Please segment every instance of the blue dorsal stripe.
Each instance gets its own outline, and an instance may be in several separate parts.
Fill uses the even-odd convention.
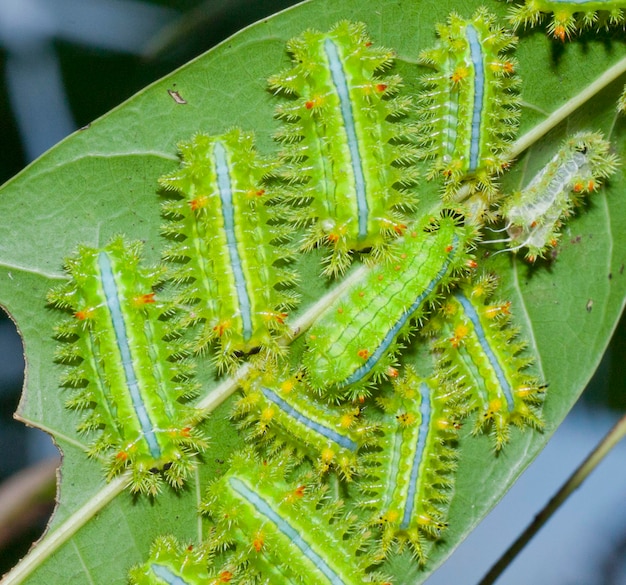
[[[493,351],[486,338],[479,316],[471,302],[462,294],[457,292],[455,296],[462,306],[466,314],[472,323],[479,341],[482,349],[490,363],[496,374],[498,381],[503,389],[507,402],[508,410],[511,411],[514,409],[514,401],[511,387],[497,357]]]
[[[433,291],[445,275],[451,262],[451,258],[458,246],[459,240],[455,233],[452,250],[448,254],[445,263],[435,277],[402,315],[394,325],[389,330],[378,347],[369,357],[361,367],[360,367],[342,383],[338,386],[345,387],[360,381],[368,375],[388,350],[398,334],[411,317],[420,307],[424,301]]]
[[[222,215],[226,234],[228,251],[235,281],[236,292],[243,326],[242,336],[246,341],[252,337],[252,328],[251,304],[246,285],[246,281],[237,245],[237,240],[235,232],[235,224],[232,185],[226,151],[221,142],[216,141],[214,145],[215,167],[217,176],[219,193],[222,204]]]
[[[162,580],[169,585],[189,585],[189,583],[179,576],[174,573],[167,567],[163,565],[157,564],[152,564],[151,567],[152,571],[158,578]]]
[[[485,75],[483,51],[478,36],[477,32],[473,25],[469,24],[466,29],[466,33],[470,48],[470,53],[474,71],[474,100],[472,116],[469,171],[474,172],[478,166],[480,150],[481,119],[485,90]]]
[[[98,262],[102,283],[102,287],[113,326],[117,344],[133,406],[152,457],[158,460],[161,456],[161,449],[157,440],[154,428],[140,393],[139,384],[136,375],[126,331],[126,326],[123,316],[116,283],[110,260],[106,252],[100,252],[98,256]]]
[[[393,499],[393,495],[397,487],[399,482],[394,482],[392,478],[397,478],[401,472],[400,467],[402,460],[403,432],[402,426],[398,425],[394,433],[392,447],[388,456],[389,481],[386,482],[385,492],[381,501],[381,509],[386,510],[391,506]]]
[[[354,115],[345,73],[337,48],[333,41],[327,38],[324,44],[324,48],[329,63],[332,79],[339,98],[341,112],[347,136],[356,191],[358,213],[359,239],[367,238],[369,209],[366,194],[366,187],[355,124]]]
[[[297,530],[287,521],[283,519],[261,495],[251,489],[242,481],[234,476],[228,479],[231,487],[241,496],[251,503],[258,512],[272,522],[277,528],[282,533],[290,540],[329,581],[333,585],[345,585],[343,580],[327,563],[318,553],[314,551]]]
[[[274,392],[270,389],[266,387],[261,387],[261,391],[266,398],[276,405],[287,414],[302,424],[321,435],[343,447],[352,451],[356,451],[358,445],[349,438],[344,436],[333,430],[311,419],[297,410]]]
[[[423,382],[420,386],[420,413],[421,417],[419,431],[417,439],[417,447],[411,465],[411,471],[406,504],[400,528],[404,530],[408,528],[414,513],[416,496],[418,492],[418,476],[429,433],[432,413],[431,402],[431,388],[427,383]]]

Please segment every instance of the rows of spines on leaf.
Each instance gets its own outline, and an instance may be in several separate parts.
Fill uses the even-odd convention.
[[[435,427],[433,432],[440,431],[445,437],[434,440],[440,447],[433,465],[438,471],[436,482],[423,492],[421,487],[405,488],[404,510],[412,506],[424,506],[415,523],[398,520],[398,511],[391,505],[377,510],[361,529],[367,533],[374,527],[380,527],[381,553],[386,554],[392,542],[409,540],[415,553],[423,561],[425,557],[424,539],[436,537],[445,524],[445,506],[453,479],[454,450],[447,448],[454,443],[458,422],[468,412],[478,409],[466,377],[452,375],[460,370],[451,365],[453,361],[448,352],[436,371],[441,388],[448,389],[438,399],[447,411],[428,418],[421,410],[417,418],[414,403],[406,412],[389,415],[397,405],[407,401],[387,396],[381,390],[372,390],[379,385],[379,379],[398,375],[395,366],[402,341],[398,339],[415,329],[409,325],[410,320],[422,321],[426,313],[426,306],[438,301],[472,263],[467,250],[476,237],[476,228],[464,222],[458,211],[448,211],[434,221],[430,218],[412,221],[410,212],[412,201],[407,206],[391,203],[385,208],[384,220],[377,228],[380,240],[369,240],[369,245],[345,244],[349,240],[333,236],[325,240],[319,237],[311,239],[309,230],[308,248],[325,242],[332,245],[341,240],[341,246],[333,248],[325,272],[331,274],[343,271],[352,251],[371,246],[374,249],[373,266],[367,270],[365,279],[349,293],[355,296],[347,303],[351,307],[357,307],[357,323],[367,323],[366,317],[377,315],[377,310],[371,307],[385,299],[388,290],[381,290],[370,298],[367,305],[359,310],[359,302],[366,296],[364,288],[394,274],[409,274],[410,278],[400,279],[399,300],[395,308],[399,316],[382,330],[387,332],[377,340],[374,351],[366,347],[356,349],[357,357],[367,363],[373,353],[377,359],[353,380],[351,376],[361,369],[358,365],[347,376],[340,376],[328,387],[311,379],[316,367],[309,364],[305,369],[308,375],[307,383],[311,383],[316,394],[327,390],[334,402],[347,400],[366,401],[370,392],[376,393],[379,405],[384,408],[379,420],[367,420],[355,403],[328,404],[311,395],[300,401],[308,404],[309,412],[296,414],[297,406],[289,405],[287,421],[290,415],[296,419],[286,423],[270,411],[276,406],[283,410],[289,400],[281,396],[280,392],[302,383],[290,376],[281,381],[280,388],[273,388],[269,384],[260,388],[253,379],[243,385],[257,386],[253,392],[246,392],[238,406],[254,436],[265,437],[273,433],[280,441],[269,441],[275,451],[277,445],[285,444],[300,455],[307,454],[313,461],[316,478],[326,476],[328,470],[335,469],[344,480],[352,479],[353,475],[360,482],[363,498],[360,501],[367,510],[381,488],[380,478],[384,473],[375,474],[393,461],[379,454],[384,451],[383,430],[396,425],[395,433],[401,446],[404,435],[413,436],[407,429],[407,421],[433,419]],[[162,185],[177,190],[183,196],[180,200],[170,200],[164,206],[164,214],[174,219],[165,228],[166,235],[174,241],[165,255],[171,270],[168,276],[181,288],[173,306],[189,308],[183,319],[185,325],[195,325],[201,330],[192,346],[176,354],[178,357],[207,348],[217,338],[218,366],[229,367],[240,353],[246,353],[259,344],[266,352],[266,357],[278,358],[282,350],[277,337],[285,332],[283,311],[292,306],[295,298],[287,289],[294,280],[293,274],[285,266],[291,255],[284,245],[274,245],[285,238],[286,230],[276,217],[295,217],[266,190],[273,187],[272,173],[282,174],[282,178],[292,178],[291,186],[278,186],[282,195],[298,181],[290,173],[310,155],[285,152],[281,158],[288,171],[276,171],[276,167],[258,158],[251,145],[251,136],[236,129],[221,137],[197,136],[189,143],[181,145],[183,168],[164,178]],[[229,292],[217,297],[233,299],[245,296],[242,281],[249,282],[252,277],[263,284],[256,288],[269,287],[272,297],[264,300],[267,311],[258,311],[267,318],[258,337],[254,337],[254,327],[232,327],[232,321],[219,315],[214,294],[225,282]],[[488,426],[494,432],[495,446],[499,450],[508,437],[508,424],[522,422],[531,426],[541,426],[536,409],[540,401],[542,387],[536,381],[523,387],[518,401],[525,413],[527,409],[534,415],[512,416],[507,406],[507,417],[492,407],[487,412]],[[403,143],[410,136],[409,128],[399,124],[385,143],[392,152],[404,151],[404,155],[385,159],[394,169],[394,182],[387,183],[387,188],[400,192],[414,183],[414,173],[408,164],[417,153]],[[342,23],[326,35],[314,33],[310,45],[323,47],[327,62],[339,58],[345,48],[358,37],[369,51],[369,41],[364,40],[362,27]],[[452,241],[441,242],[443,253],[439,251],[424,257],[425,269],[401,266],[414,253],[419,256],[422,252],[421,244],[416,248],[412,238],[437,242],[439,237],[451,233]],[[463,193],[477,194],[483,206],[480,213],[474,213],[470,199],[469,213],[474,220],[480,220],[492,201],[491,194],[495,185],[492,181],[476,181],[470,190]],[[244,249],[234,261],[231,249],[247,242],[233,227],[229,236],[228,225],[236,226],[240,218],[247,225],[257,228],[257,249]],[[344,421],[343,436],[348,439],[334,441],[339,447],[323,447],[323,439],[313,438],[316,433],[327,439],[329,434],[319,433],[320,425],[329,428],[340,419]],[[496,30],[493,20],[481,11],[464,24],[455,16],[450,19],[450,26],[471,26],[475,29]],[[504,332],[505,357],[514,363],[519,347],[516,342],[511,349],[505,346],[516,336],[506,323],[499,329]],[[410,371],[398,380],[393,380],[396,393],[402,396],[416,392],[408,381],[416,377]],[[294,189],[290,203],[314,200],[315,190],[311,196],[304,194],[310,179],[304,180]],[[369,341],[376,332],[366,332],[363,338],[352,334],[350,341],[332,340],[330,349],[346,349],[350,342]],[[325,229],[333,222],[320,222],[316,211],[303,220],[301,217],[294,218],[297,224],[312,225]],[[388,80],[379,84],[373,73],[370,74],[369,87],[385,95],[388,87],[394,85]],[[326,96],[319,89],[313,99],[305,102],[298,115],[312,110],[321,104],[315,100]],[[325,318],[330,319],[328,326],[335,321],[341,307],[332,307],[316,326],[323,331]],[[228,184],[231,195],[226,204],[223,195],[217,201],[211,195]],[[252,566],[251,571],[258,571],[239,546],[239,566]],[[403,109],[385,110],[386,101],[371,102],[388,114],[399,115]],[[215,244],[212,232],[206,229],[216,225],[225,225],[217,236],[223,239]],[[338,108],[344,125],[357,125],[358,120],[346,121],[346,113],[340,102]],[[265,402],[257,415],[245,400]],[[254,257],[258,251],[263,259],[257,264],[246,264],[246,255]],[[498,53],[513,43],[499,28],[498,33],[507,41],[496,52]],[[294,134],[288,140],[283,132],[281,141],[295,145],[300,139]],[[133,489],[154,492],[137,479]],[[514,98],[510,102],[511,124],[516,122]],[[303,36],[293,44],[293,54],[297,56],[298,44],[307,43]],[[343,68],[344,83],[349,88],[349,69]],[[306,428],[297,436],[293,431],[297,423]],[[506,82],[506,95],[513,95],[513,85]],[[207,248],[204,254],[195,256],[192,249]],[[438,249],[433,242],[424,247],[427,252]],[[288,123],[297,123],[297,115],[287,116]],[[380,225],[392,224],[392,230],[382,231]],[[242,161],[249,165],[244,170],[235,168]],[[173,466],[171,461],[162,466],[167,473]],[[275,462],[271,448],[264,456]],[[235,182],[253,177],[242,187]],[[483,380],[480,372],[473,377],[481,384]],[[267,203],[256,205],[257,198],[265,198]],[[63,358],[65,361],[78,360],[81,356]],[[509,76],[508,65],[499,68]],[[243,202],[236,203],[235,197],[241,194]],[[207,288],[201,293],[198,287],[207,283]],[[386,492],[392,494],[395,488],[385,487]],[[179,486],[181,474],[172,483]],[[457,181],[462,192],[464,179]],[[495,166],[490,176],[500,171]],[[350,324],[344,329],[354,332]],[[382,90],[372,84],[386,86]],[[429,381],[420,382],[430,388]],[[342,86],[333,78],[333,85]],[[238,315],[237,308],[229,314]],[[428,435],[418,435],[428,441]],[[360,46],[358,42],[354,47],[355,52]],[[225,579],[227,573],[222,573],[220,578]],[[430,403],[424,398],[420,404]],[[306,424],[306,418],[315,424]],[[413,452],[422,448],[413,446]],[[262,565],[267,571],[271,565]],[[375,61],[373,54],[367,57]],[[432,412],[438,412],[433,404]],[[349,438],[353,432],[357,438]],[[274,89],[279,87],[272,81]]]
[[[375,551],[367,557],[370,564],[390,553],[393,543],[409,541],[417,557],[423,562],[431,539],[436,538],[445,525],[445,511],[453,478],[455,453],[453,446],[462,411],[457,408],[462,399],[457,392],[437,393],[436,388],[431,398],[423,389],[433,387],[434,381],[419,380],[411,370],[406,375],[393,380],[394,394],[377,392],[377,400],[385,412],[369,421],[361,410],[374,407],[361,401],[337,406],[320,402],[317,397],[307,392],[298,376],[281,376],[271,371],[259,372],[244,383],[244,394],[236,404],[235,417],[244,419],[243,427],[251,429],[249,438],[261,439],[263,463],[254,463],[249,459],[236,470],[229,472],[238,488],[238,494],[252,502],[251,517],[242,514],[242,527],[234,531],[240,546],[227,555],[226,574],[233,575],[261,572],[273,576],[277,570],[282,575],[292,570],[275,564],[271,546],[276,546],[273,533],[255,530],[261,513],[279,527],[279,533],[288,534],[292,541],[300,542],[300,538],[313,538],[318,546],[326,541],[333,543],[341,536],[329,528],[293,527],[298,514],[279,517],[277,510],[283,508],[250,491],[250,483],[257,485],[258,480],[241,484],[241,470],[253,468],[277,470],[285,465],[285,454],[290,453],[292,463],[304,455],[310,458],[316,483],[326,477],[330,469],[336,469],[343,480],[356,479],[356,486],[364,495],[356,504],[368,512],[359,522],[360,546],[373,546]],[[219,522],[224,522],[231,540],[234,526],[233,511],[223,511],[225,485],[211,489],[212,496],[206,507]],[[292,498],[302,497],[304,488],[295,484],[283,487]],[[332,559],[328,548],[323,548],[310,558]],[[307,539],[301,550],[310,550]],[[313,572],[312,583],[321,577]],[[429,239],[429,231],[422,231],[422,236]],[[329,574],[335,574],[335,569],[329,568]],[[356,582],[364,578],[359,574]]]
[[[444,355],[428,379],[416,373],[430,368],[428,359],[404,358],[413,363],[392,378],[391,384],[379,384],[371,396],[339,405],[321,401],[298,375],[273,370],[259,371],[245,381],[242,395],[235,403],[233,417],[239,421],[255,451],[235,456],[226,475],[212,484],[201,508],[211,516],[217,527],[211,534],[212,547],[220,551],[217,574],[234,582],[272,582],[280,577],[284,582],[331,583],[389,582],[378,575],[374,566],[408,543],[419,563],[425,563],[430,548],[447,525],[447,511],[452,493],[456,468],[458,431],[464,418],[476,409],[480,389],[470,388],[460,374],[453,382],[447,369],[451,357]],[[507,321],[498,323],[498,334],[505,330],[506,340],[498,351],[508,363],[521,397],[529,396],[530,378],[521,373],[530,360],[518,356],[521,347]],[[509,313],[509,303],[483,304],[484,298],[493,292],[494,278],[479,278],[474,289],[477,304],[489,320]],[[362,567],[351,576],[332,563],[345,556],[360,559]],[[526,416],[529,404],[520,398],[518,419],[511,412],[512,422],[541,426],[538,413],[530,422]],[[350,508],[334,494],[336,481],[345,484],[351,496]],[[445,302],[434,319],[453,319]],[[444,345],[449,340],[447,328],[439,323],[436,329]],[[533,410],[539,405],[542,388],[535,384],[536,393],[531,398]],[[293,562],[288,565],[278,558],[288,553]],[[325,580],[311,567],[321,567]],[[504,441],[495,440],[495,449],[501,448]],[[470,296],[467,282],[462,289]],[[335,470],[338,480],[329,480]],[[483,429],[478,416],[476,428]],[[440,352],[436,342],[434,356]]]
[[[286,313],[298,300],[291,287],[297,278],[289,266],[292,254],[285,241],[291,228],[284,223],[285,204],[276,195],[281,189],[273,178],[277,165],[256,153],[252,134],[236,128],[218,137],[200,134],[179,145],[182,162],[180,168],[159,180],[164,190],[176,192],[163,203],[163,214],[168,221],[162,231],[170,243],[162,255],[167,271],[161,278],[173,284],[167,304],[160,301],[161,315],[145,309],[140,313],[150,315],[149,327],[156,327],[155,346],[179,344],[174,357],[187,357],[213,348],[218,370],[233,369],[240,357],[260,347],[262,357],[276,360],[285,349],[279,338],[286,334]],[[125,321],[133,316],[127,313],[100,319],[95,334],[81,337],[91,341],[92,350],[71,356],[73,346],[66,346],[60,360],[77,364],[68,375],[73,381],[63,382],[86,387],[74,401],[79,407],[93,411],[80,430],[103,430],[91,451],[99,453],[113,447],[114,457],[109,477],[132,464],[134,476],[131,489],[156,493],[158,485],[156,470],[163,469],[169,482],[179,486],[187,472],[180,469],[188,459],[175,452],[162,458],[157,439],[172,433],[171,425],[161,424],[166,403],[155,405],[143,391],[141,376],[133,371],[135,367],[150,368],[166,377],[162,390],[157,382],[152,383],[156,396],[166,395],[168,384],[185,376],[163,370],[159,364],[166,356],[132,346],[133,336]],[[390,52],[372,48],[362,26],[344,22],[322,37],[322,44],[334,47],[327,52],[336,92],[342,97],[338,112],[345,116],[346,100],[361,99],[356,118],[365,115],[365,101],[372,106],[367,123],[356,134],[388,135],[389,146],[379,163],[381,176],[387,174],[383,190],[396,192],[395,203],[389,205],[387,221],[395,225],[386,235],[402,231],[394,207],[409,209],[409,193],[403,189],[412,183],[412,170],[407,168],[398,175],[395,164],[402,166],[411,158],[408,147],[396,149],[391,134],[387,117],[401,116],[406,100],[390,98],[399,84],[399,78],[374,78],[374,72],[389,66]],[[69,270],[73,288],[81,277],[93,280],[92,288],[105,280],[101,270],[93,263],[82,267],[84,274]],[[113,376],[107,372],[111,350],[98,355],[98,343],[108,335],[113,335],[111,345],[116,347],[119,373]],[[139,260],[115,265],[110,281],[127,279]],[[145,283],[144,304],[151,305],[156,282]],[[120,425],[114,424],[119,407],[126,400],[134,412],[119,417]],[[375,202],[381,185],[367,189],[367,197]],[[117,448],[127,435],[135,437],[128,449]],[[190,420],[183,434],[198,432]],[[108,254],[95,248],[80,255]],[[178,443],[193,442],[188,436],[175,437]],[[162,321],[177,333],[162,332]],[[72,307],[78,320],[85,313],[78,308]],[[142,446],[144,453],[140,463],[135,452]],[[119,288],[119,295],[127,293],[123,281]],[[193,330],[191,341],[181,331]],[[66,337],[84,330],[76,326]],[[90,359],[95,365],[85,374]],[[205,445],[198,438],[195,450]],[[359,198],[355,193],[347,193],[348,198]],[[104,307],[107,299],[96,299]],[[77,293],[86,297],[91,290]],[[349,150],[355,147],[352,135]],[[58,297],[52,301],[61,307]],[[175,409],[166,416],[177,415]]]
[[[466,283],[463,288],[476,303],[473,308],[465,307],[465,320],[473,324],[473,335],[479,342],[478,360],[500,359],[505,366],[489,364],[492,369],[507,370],[489,382],[494,394],[486,403],[481,403],[482,374],[474,372],[474,387],[469,381],[470,375],[452,365],[453,360],[446,344],[458,350],[461,345],[470,345],[465,339],[461,344],[459,327],[454,325],[453,318],[459,319],[459,310],[444,309],[438,349],[442,353],[435,378],[447,415],[434,417],[436,430],[445,434],[438,444],[453,445],[460,418],[478,409],[476,430],[490,430],[494,438],[494,448],[499,451],[509,438],[509,424],[541,428],[539,409],[544,387],[525,372],[530,360],[520,356],[524,343],[517,340],[518,331],[509,324],[509,303],[482,304],[494,290],[493,279],[486,277],[473,284]],[[277,385],[250,380],[237,406],[237,417],[243,417],[242,426],[249,430],[249,437],[259,439],[270,446],[263,454],[273,462],[276,452],[286,450],[301,455],[308,453],[317,476],[325,476],[330,469],[335,469],[343,479],[357,478],[365,495],[376,494],[376,489],[381,489],[379,478],[387,472],[376,475],[375,469],[391,463],[392,459],[379,455],[380,444],[371,439],[387,425],[379,420],[374,425],[366,422],[360,408],[353,407],[353,403],[336,406],[321,402],[308,389],[300,396],[293,390],[302,383],[297,376],[287,376]],[[377,510],[378,515],[371,517],[369,526],[379,527],[383,555],[392,542],[409,540],[418,558],[425,559],[424,541],[437,535],[445,526],[445,504],[453,478],[455,450],[441,447],[437,457],[439,475],[429,486],[431,500],[420,493],[420,487],[409,488],[416,499],[416,505],[424,506],[429,512],[417,514],[418,521],[412,525],[398,519],[398,511],[391,508]],[[402,397],[416,391],[405,381],[416,376],[409,372],[393,384]],[[410,411],[394,415],[396,424],[409,434],[402,426],[416,416]],[[379,401],[388,415],[398,400],[379,395]],[[378,376],[394,375],[395,368],[389,365],[377,371]],[[484,350],[488,340],[501,350],[494,353]],[[329,439],[336,430],[329,431],[333,425],[341,427],[340,438]],[[365,400],[366,393],[362,388],[351,397]],[[479,324],[479,315],[494,322],[485,326]],[[509,396],[501,386],[517,384]],[[264,544],[258,540],[251,544],[255,551]],[[264,567],[271,572],[276,569],[273,563]],[[456,333],[448,338],[444,337],[451,328]],[[372,500],[362,499],[361,504],[367,507]],[[362,462],[355,458],[355,452],[362,455]],[[399,348],[395,347],[387,356],[392,356]],[[347,437],[354,432],[359,440]],[[299,487],[294,486],[294,493],[300,493]],[[393,344],[398,340],[394,332]]]

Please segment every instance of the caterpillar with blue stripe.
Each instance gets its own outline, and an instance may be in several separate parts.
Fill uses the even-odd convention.
[[[238,426],[246,431],[247,438],[266,447],[265,451],[273,455],[282,455],[286,450],[306,455],[311,459],[322,478],[330,469],[336,469],[341,477],[348,480],[363,471],[358,455],[360,449],[372,443],[377,429],[376,425],[363,420],[358,405],[328,405],[306,389],[304,384],[294,375],[277,376],[275,372],[260,373],[248,376],[242,383],[242,396],[234,405],[233,418],[238,419]]]
[[[516,38],[497,23],[495,17],[481,7],[469,20],[455,13],[450,14],[447,24],[438,24],[437,31],[440,40],[436,46],[421,53],[420,59],[423,64],[437,70],[422,77],[424,88],[419,97],[418,110],[420,121],[418,127],[422,148],[421,157],[434,160],[430,177],[442,176],[446,185],[444,195],[446,200],[473,197],[484,200],[483,209],[477,215],[488,212],[488,207],[496,196],[496,187],[493,179],[510,165],[508,151],[517,129],[519,114],[518,78],[515,73],[516,61],[509,53],[516,47]]]
[[[523,4],[510,8],[509,19],[515,27],[524,26],[534,26],[541,22],[547,14],[553,14],[547,28],[548,33],[561,41],[568,40],[580,31],[590,28],[600,29],[622,25],[626,22],[626,2],[622,0],[571,0],[567,1],[555,0],[524,0]]]
[[[325,33],[309,30],[289,41],[287,48],[294,66],[268,79],[270,91],[286,99],[277,107],[276,115],[284,124],[275,137],[281,145],[282,175],[289,183],[289,197],[293,203],[292,222],[306,228],[302,249],[309,250],[319,246],[328,246],[331,250],[324,260],[324,275],[335,275],[344,272],[351,262],[353,251],[373,248],[375,255],[384,254],[387,242],[403,232],[407,221],[406,212],[414,208],[416,200],[412,187],[418,178],[413,162],[415,150],[406,139],[411,134],[410,126],[401,120],[410,109],[410,98],[398,94],[403,82],[398,75],[383,75],[393,64],[394,51],[372,45],[362,23],[341,21]]]
[[[180,336],[179,322],[169,317],[173,308],[154,291],[163,276],[163,269],[140,265],[141,244],[117,238],[102,248],[80,247],[76,256],[67,260],[65,266],[70,278],[66,284],[49,292],[48,301],[54,306],[72,314],[57,326],[55,336],[63,342],[57,353],[57,361],[67,366],[61,385],[74,390],[66,405],[85,414],[78,428],[80,433],[98,435],[87,452],[91,457],[105,457],[108,480],[130,467],[132,472],[130,483],[131,491],[155,495],[160,489],[161,477],[178,489],[196,465],[194,454],[207,448],[207,440],[197,426],[205,416],[186,402],[197,393],[198,388],[191,378],[193,369],[188,359],[189,350]]]
[[[252,133],[235,128],[220,136],[197,134],[192,140],[178,144],[182,160],[180,168],[162,177],[159,182],[166,189],[178,193],[181,197],[168,199],[163,205],[163,214],[170,220],[162,231],[172,242],[163,254],[170,268],[169,276],[179,287],[176,304],[187,307],[187,326],[199,325],[195,348],[199,352],[216,343],[215,360],[219,370],[230,369],[240,362],[240,356],[258,348],[270,355],[278,355],[284,350],[276,340],[287,331],[286,323],[287,313],[297,302],[297,296],[291,288],[297,277],[288,265],[292,255],[285,244],[288,229],[280,224],[281,208],[276,196],[264,183],[275,167],[271,161],[263,159],[256,151]]]
[[[233,552],[227,559],[242,572],[249,582],[278,583],[299,583],[303,585],[360,585],[364,583],[382,585],[391,582],[375,569],[376,559],[369,553],[371,549],[367,533],[358,529],[358,514],[343,510],[343,503],[331,495],[326,484],[317,486],[307,476],[290,478],[290,466],[286,460],[260,461],[249,453],[242,453],[234,457],[226,474],[211,484],[200,509],[212,518],[216,525],[214,538],[221,548]]]
[[[520,336],[519,328],[513,325],[511,319],[511,303],[507,301],[489,302],[497,289],[499,279],[491,274],[487,274],[461,285],[458,291],[448,297],[441,307],[441,314],[445,324],[442,328],[437,346],[441,353],[437,376],[440,383],[449,387],[451,391],[462,393],[467,404],[467,412],[477,412],[474,433],[488,431],[492,438],[495,450],[500,451],[510,438],[510,428],[512,424],[521,428],[528,427],[541,430],[543,426],[541,407],[546,386],[540,382],[531,370],[533,359],[526,349],[527,344]]]
[[[389,555],[392,543],[408,541],[421,565],[425,564],[429,548],[447,526],[447,508],[450,501],[456,468],[458,431],[462,414],[458,396],[432,378],[428,379],[420,377],[412,365],[407,365],[402,376],[393,380],[393,389],[376,398],[385,413],[380,424],[382,435],[378,442],[379,451],[372,453],[370,477],[366,477],[360,486],[363,496],[362,506],[375,510],[371,524],[379,527],[382,553]]]
[[[398,240],[396,261],[382,262],[372,266],[340,296],[314,324],[307,333],[307,347],[302,360],[309,382],[316,391],[334,399],[345,397],[362,397],[379,378],[395,375],[395,357],[400,347],[398,339],[409,335],[413,328],[412,323],[418,322],[427,315],[430,305],[461,275],[476,264],[469,251],[476,237],[474,228],[463,223],[463,219],[446,209],[438,218],[426,217],[408,228],[403,237]]]
[[[165,535],[156,538],[150,549],[149,557],[144,563],[132,567],[129,573],[129,579],[130,585],[204,585],[230,582],[236,575],[226,567],[214,568],[213,563],[213,553],[209,542],[205,542],[198,546],[192,545],[184,545],[171,535]]]

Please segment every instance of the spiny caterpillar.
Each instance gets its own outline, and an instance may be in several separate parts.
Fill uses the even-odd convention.
[[[418,104],[421,117],[419,128],[423,149],[422,157],[435,159],[430,178],[442,174],[446,184],[445,199],[458,199],[457,191],[465,197],[478,191],[476,197],[487,197],[487,204],[495,195],[493,176],[501,173],[509,164],[508,147],[517,129],[519,113],[517,92],[518,78],[514,75],[516,62],[505,53],[516,46],[516,38],[497,24],[495,17],[482,8],[470,19],[464,19],[454,12],[450,15],[447,24],[436,26],[440,41],[434,48],[422,52],[420,61],[438,70],[435,74],[426,75],[422,80],[426,88],[422,93]],[[467,194],[461,188],[463,184],[472,186]]]
[[[248,438],[263,443],[273,456],[294,450],[307,455],[313,460],[320,475],[324,475],[331,468],[337,469],[341,477],[349,480],[359,470],[358,453],[360,448],[372,442],[376,426],[362,420],[359,406],[334,406],[321,402],[304,388],[304,384],[296,380],[295,376],[276,377],[276,372],[263,375],[250,376],[242,382],[243,396],[235,404],[233,417],[241,419],[239,426],[248,430]]]
[[[493,242],[506,241],[513,252],[527,247],[526,258],[532,262],[538,257],[543,257],[547,251],[558,244],[560,226],[573,212],[574,208],[582,203],[584,195],[595,191],[600,187],[602,180],[610,176],[616,169],[618,162],[617,156],[610,153],[610,144],[600,133],[582,132],[566,140],[548,164],[540,170],[524,189],[507,199],[501,210],[509,237],[505,240],[497,240]]]
[[[310,383],[316,391],[334,397],[349,394],[353,397],[362,396],[368,385],[382,376],[394,374],[393,366],[398,348],[398,338],[409,334],[412,321],[419,321],[427,312],[429,305],[453,282],[457,275],[475,264],[468,251],[475,235],[472,227],[464,225],[446,209],[437,221],[428,216],[407,229],[404,236],[398,240],[397,260],[380,263],[369,268],[362,278],[345,291],[313,325],[307,335],[308,347],[303,356],[303,363]]]
[[[444,302],[441,312],[447,324],[442,331],[438,347],[442,351],[439,378],[439,382],[451,387],[450,391],[459,391],[465,394],[469,411],[478,410],[475,433],[488,429],[493,439],[496,451],[500,450],[509,440],[511,424],[539,429],[543,427],[540,408],[545,387],[538,382],[535,376],[526,371],[533,359],[524,352],[527,343],[519,339],[519,329],[511,325],[510,302],[486,303],[496,290],[498,282],[494,275],[486,275],[461,286],[459,291],[452,295]]]
[[[545,14],[552,13],[553,15],[547,29],[550,34],[562,41],[570,38],[580,30],[592,27],[599,29],[603,27],[616,26],[625,23],[626,0],[572,0],[568,1],[554,0],[525,0],[524,4],[511,8],[509,15],[509,19],[515,27],[526,25],[535,26],[543,19]]]
[[[207,447],[207,441],[196,426],[203,417],[201,413],[183,402],[197,393],[197,386],[190,380],[191,366],[184,357],[188,353],[173,320],[165,318],[171,311],[170,305],[161,301],[153,290],[163,276],[162,269],[140,266],[141,244],[117,238],[101,249],[81,246],[77,255],[67,260],[65,267],[71,278],[70,282],[48,293],[48,301],[58,308],[71,311],[72,315],[56,328],[56,338],[66,342],[56,356],[68,368],[61,385],[76,389],[67,403],[68,408],[89,412],[78,427],[80,432],[100,432],[88,452],[93,457],[104,455],[107,459],[108,480],[128,467],[132,468],[131,491],[154,495],[160,490],[160,470],[168,483],[178,488],[196,464],[193,455]]]
[[[328,485],[312,487],[307,481],[291,482],[286,478],[288,467],[286,461],[274,460],[262,463],[246,453],[234,457],[228,472],[209,487],[208,496],[200,508],[209,514],[216,523],[215,539],[225,548],[234,545],[232,561],[250,582],[275,583],[300,583],[304,585],[359,585],[366,583],[389,585],[390,581],[374,571],[368,570],[373,563],[366,532],[358,530],[356,513],[343,511],[343,503],[329,495]]]
[[[380,450],[372,455],[371,481],[368,477],[362,484],[365,506],[376,510],[373,523],[380,526],[382,550],[388,555],[391,542],[408,540],[421,564],[426,562],[428,543],[438,538],[446,525],[447,508],[456,468],[456,442],[461,414],[456,403],[458,397],[433,379],[422,379],[411,366],[407,366],[403,377],[393,380],[393,390],[378,397],[377,401],[386,412],[380,424],[382,435],[378,443]]]
[[[295,274],[284,266],[290,255],[285,246],[278,243],[287,236],[287,228],[277,224],[276,214],[280,216],[280,210],[263,184],[264,177],[272,171],[273,165],[261,159],[255,149],[253,135],[236,128],[220,136],[196,135],[191,141],[178,144],[182,159],[181,168],[161,178],[159,183],[165,188],[177,191],[182,197],[164,202],[162,213],[172,221],[164,228],[164,234],[175,240],[163,254],[172,267],[170,277],[182,286],[177,302],[189,305],[188,326],[199,322],[203,325],[196,343],[196,350],[202,350],[214,341],[218,342],[216,361],[220,370],[237,364],[237,355],[259,347],[271,354],[282,351],[275,338],[285,332],[286,311],[295,304],[296,296],[288,289],[295,279]]]
[[[129,572],[129,581],[131,585],[216,585],[220,583],[229,583],[235,575],[227,568],[216,570],[211,566],[212,552],[207,542],[198,547],[191,545],[183,546],[174,536],[159,536],[151,546],[149,559],[141,565],[133,567]]]
[[[285,124],[275,138],[283,145],[282,156],[295,210],[295,224],[307,226],[303,249],[308,250],[321,245],[329,245],[333,251],[326,259],[324,273],[330,275],[344,272],[350,262],[352,251],[374,248],[375,253],[383,254],[385,243],[404,231],[406,220],[404,211],[412,209],[416,201],[410,188],[416,181],[415,169],[409,166],[413,159],[413,149],[404,140],[409,127],[398,120],[408,112],[410,99],[396,95],[402,83],[398,75],[380,76],[381,72],[392,66],[393,51],[371,45],[363,24],[341,21],[325,34],[311,29],[289,42],[287,47],[294,64],[292,68],[270,78],[270,90],[291,99],[277,107],[277,115]]]

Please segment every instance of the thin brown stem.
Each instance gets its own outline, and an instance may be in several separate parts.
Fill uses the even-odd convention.
[[[537,515],[533,521],[492,567],[479,583],[478,585],[492,585],[497,579],[512,562],[518,554],[555,512],[582,483],[621,439],[626,435],[626,414],[616,424],[575,471],[541,511]]]

